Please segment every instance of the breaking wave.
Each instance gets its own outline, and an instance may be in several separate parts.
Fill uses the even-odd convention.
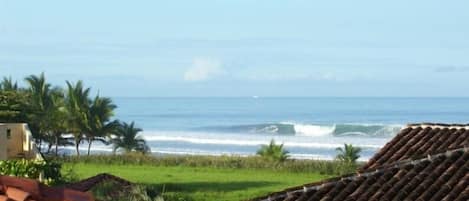
[[[233,133],[250,133],[269,134],[288,135],[309,136],[313,137],[328,136],[332,135],[337,137],[346,136],[380,137],[387,137],[392,136],[398,132],[403,127],[400,125],[392,125],[370,124],[337,124],[331,125],[309,124],[304,124],[288,122],[284,122],[280,123],[263,124],[217,127],[202,128],[199,130]]]

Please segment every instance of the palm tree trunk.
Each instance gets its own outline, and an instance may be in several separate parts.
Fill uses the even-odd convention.
[[[49,154],[53,146],[53,143],[49,143],[48,145],[47,154]]]
[[[88,149],[88,153],[87,153],[89,157],[90,153],[90,149],[92,144],[92,140],[90,139],[89,140]]]
[[[56,134],[55,139],[55,156],[58,156],[58,150],[59,138]]]
[[[40,154],[41,152],[42,154],[42,139],[39,139],[39,144],[38,142],[39,146],[37,147]]]
[[[75,140],[75,143],[76,153],[78,157],[80,156],[79,147],[80,141],[79,140]]]

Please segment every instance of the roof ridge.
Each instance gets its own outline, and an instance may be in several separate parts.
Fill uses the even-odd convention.
[[[469,147],[466,147],[466,146],[462,148],[458,148],[447,150],[443,152],[438,152],[431,154],[417,156],[419,157],[414,159],[410,158],[397,161],[394,162],[386,165],[382,165],[372,168],[363,169],[359,169],[358,168],[357,173],[363,173],[368,172],[375,171],[379,169],[384,169],[392,167],[394,167],[397,165],[406,165],[415,161],[417,161],[425,159],[429,157],[432,157],[430,158],[441,156],[449,153],[461,151],[466,152]]]
[[[420,123],[415,123],[407,124],[406,128],[407,127],[423,127],[421,126],[430,127],[468,127],[469,129],[469,123],[465,124],[455,124],[439,123],[424,122]]]
[[[278,198],[285,197],[289,194],[299,193],[303,192],[307,192],[311,190],[317,190],[329,185],[334,185],[338,182],[345,180],[353,180],[359,177],[364,176],[368,176],[384,172],[384,171],[389,170],[395,168],[399,168],[408,165],[416,165],[425,162],[431,161],[438,157],[444,156],[448,157],[458,152],[462,152],[465,153],[469,151],[469,147],[460,148],[439,153],[438,154],[428,155],[422,158],[410,160],[406,160],[392,164],[388,166],[383,167],[383,166],[377,168],[373,170],[368,170],[365,172],[358,172],[354,174],[345,175],[329,179],[319,182],[308,184],[291,188],[288,188],[292,190],[285,189],[284,191],[278,192],[279,194],[266,197],[260,201],[266,201],[277,200]],[[257,201],[259,199],[252,199]]]

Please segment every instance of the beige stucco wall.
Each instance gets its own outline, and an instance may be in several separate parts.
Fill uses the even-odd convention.
[[[7,128],[11,130],[11,137],[8,141],[8,143],[7,154],[9,158],[13,158],[17,156],[18,154],[23,153],[23,141],[25,140],[23,126],[22,124],[7,124]]]
[[[23,158],[34,159],[38,157],[32,137],[31,133],[28,128],[27,124],[19,123],[5,123],[0,125],[0,160],[3,160],[13,158]],[[7,140],[7,130],[10,129],[11,133],[11,137]]]
[[[2,124],[0,124],[0,160],[4,160],[7,159],[7,141],[6,130],[6,126]]]

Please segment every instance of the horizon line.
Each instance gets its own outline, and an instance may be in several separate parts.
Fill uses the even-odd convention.
[[[110,96],[108,97],[115,98],[159,98],[163,99],[168,98],[168,99],[175,98],[234,98],[232,99],[239,98],[249,98],[256,99],[277,98],[423,98],[443,98],[441,99],[447,98],[462,99],[469,98],[469,96]]]

